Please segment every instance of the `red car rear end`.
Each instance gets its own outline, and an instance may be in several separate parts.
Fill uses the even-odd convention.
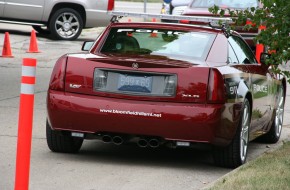
[[[276,123],[272,124],[276,117],[281,117],[281,111],[275,113],[273,109],[282,110],[285,92],[285,79],[271,78],[267,65],[259,65],[250,49],[237,33],[225,34],[223,30],[208,27],[179,24],[149,23],[123,23],[113,22],[100,36],[88,52],[84,53],[64,55],[57,61],[51,76],[47,99],[47,140],[49,148],[56,152],[77,152],[81,147],[84,139],[99,139],[105,142],[112,142],[118,145],[125,143],[136,143],[141,147],[156,147],[164,145],[175,146],[190,146],[196,143],[205,143],[214,146],[214,154],[215,162],[219,165],[229,167],[236,167],[244,163],[246,159],[248,142],[263,134],[272,133],[270,129],[277,129],[273,141],[278,141],[281,132],[280,128],[282,120]],[[254,114],[260,113],[259,118]]]
[[[96,55],[89,54],[83,55],[74,54],[63,57],[58,61],[59,67],[54,71],[48,96],[48,112],[51,124],[55,129],[98,134],[120,133],[126,135],[157,137],[163,140],[168,140],[197,142],[218,143],[216,135],[216,126],[221,126],[221,114],[224,107],[224,89],[222,85],[218,91],[213,90],[218,81],[209,83],[209,78],[214,77],[223,82],[222,76],[214,69],[209,68],[205,63],[197,58],[195,63],[174,60],[163,57],[145,56],[119,56],[109,57],[112,52],[106,53],[101,51]],[[208,54],[208,50],[216,37],[217,33],[210,30],[202,33],[195,29],[190,31],[183,27],[182,29],[201,38],[208,35],[211,42],[206,44],[207,48],[201,57]],[[134,83],[145,83],[138,89],[134,89]],[[229,141],[233,135],[222,137]],[[65,69],[65,74],[59,74],[61,68]],[[141,27],[132,23],[131,28]],[[147,38],[152,38],[150,31]],[[162,35],[158,34],[157,38],[162,38]],[[145,28],[149,30],[150,24]],[[63,79],[59,79],[60,75]]]

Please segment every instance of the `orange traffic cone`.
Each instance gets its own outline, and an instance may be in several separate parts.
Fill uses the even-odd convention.
[[[256,44],[256,58],[259,64],[260,62],[260,56],[262,52],[263,54],[265,47],[264,49],[264,45],[262,44]],[[259,28],[259,34],[262,30],[266,30],[266,26],[262,25],[260,25]]]
[[[28,49],[27,53],[39,53],[40,51],[39,52],[37,42],[35,30],[32,30],[31,35],[30,44],[29,51]]]
[[[129,37],[133,37],[133,33],[131,32],[127,32],[127,36]]]
[[[264,52],[264,45],[262,44],[256,44],[256,58],[259,64],[260,62],[261,53]]]
[[[153,31],[150,35],[150,37],[154,37],[154,38],[158,37],[158,35],[157,31]]]
[[[10,39],[9,34],[10,33],[6,32],[5,33],[4,43],[2,51],[2,56],[0,57],[5,57],[10,58],[14,57],[12,54],[11,48],[10,45]]]

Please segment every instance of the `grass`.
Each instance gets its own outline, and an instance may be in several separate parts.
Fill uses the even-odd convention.
[[[262,156],[257,159],[250,162],[241,167],[228,175],[224,177],[213,185],[213,186],[207,189],[211,190],[231,190],[235,189],[244,190],[261,190],[259,189],[268,190],[277,189],[286,190],[290,190],[290,155],[289,157],[290,149],[290,142],[287,142],[282,145],[282,147],[275,151],[266,153]]]

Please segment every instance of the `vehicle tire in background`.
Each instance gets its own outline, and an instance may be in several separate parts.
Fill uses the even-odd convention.
[[[251,112],[250,104],[247,98],[244,101],[239,123],[239,126],[235,135],[230,145],[226,147],[214,147],[213,154],[215,164],[222,167],[234,168],[238,167],[246,162],[247,155],[248,151],[249,135],[250,118]]]
[[[73,9],[69,8],[62,8],[53,13],[51,17],[49,22],[49,26],[51,33],[53,39],[62,40],[74,40],[78,38],[78,37],[81,33],[83,28],[84,22],[81,16],[78,12]]]
[[[73,153],[75,153],[79,151],[82,145],[83,141],[83,139],[69,136],[70,135],[64,135],[57,131],[52,130],[47,120],[46,125],[46,133],[47,143],[50,150],[54,152]]]
[[[34,25],[32,26],[34,30],[38,32],[39,34],[48,35],[50,34],[50,30],[46,27],[36,26],[38,25]]]
[[[285,97],[284,88],[282,84],[277,98],[277,106],[275,110],[274,111],[274,119],[270,129],[269,132],[257,139],[259,142],[270,143],[275,143],[279,141],[281,134],[283,122],[284,112]]]

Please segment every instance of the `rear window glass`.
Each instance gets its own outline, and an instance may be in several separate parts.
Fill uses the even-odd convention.
[[[258,7],[258,1],[256,0],[219,0],[195,0],[190,4],[191,8],[207,8],[212,7],[215,5],[216,5],[222,8],[228,8],[241,9],[245,9],[251,7]]]
[[[140,56],[160,56],[172,59],[182,60],[190,62],[191,59],[205,60],[209,50],[212,44],[216,34],[205,33],[201,32],[184,31],[174,30],[158,29],[136,28],[113,28],[110,32],[100,52],[104,54],[109,54],[112,56],[116,55],[117,56],[123,55],[124,56],[129,56],[133,55]]]

